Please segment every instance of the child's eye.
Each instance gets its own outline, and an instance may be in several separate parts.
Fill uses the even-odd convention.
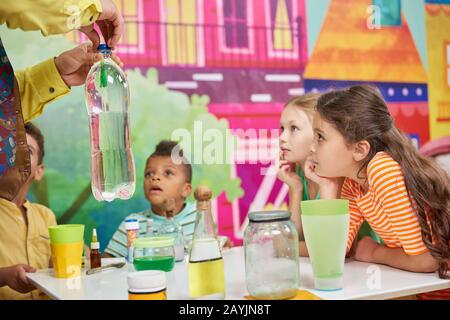
[[[168,176],[172,176],[173,174],[173,172],[169,170],[168,170],[164,172],[166,173],[165,174]]]
[[[284,132],[284,128],[282,125],[280,128],[280,132],[283,133]]]
[[[153,176],[153,172],[146,172],[145,175],[146,178],[152,177]]]
[[[293,125],[292,127],[291,125],[291,131],[294,132],[300,129],[298,127]]]
[[[324,141],[324,137],[319,133],[317,135],[317,139],[319,142]]]

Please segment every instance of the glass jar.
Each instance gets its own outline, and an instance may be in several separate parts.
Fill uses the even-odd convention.
[[[166,285],[166,274],[162,271],[158,271],[153,270],[149,271],[141,271],[128,273],[127,277],[128,287],[128,300],[167,300]]]
[[[290,213],[287,211],[261,211],[249,213],[249,223],[244,234],[246,281],[248,291],[251,296],[257,299],[289,299],[296,295],[299,285],[298,233],[295,227],[290,220]]]
[[[174,245],[174,239],[171,237],[142,237],[144,238],[139,238],[133,241],[134,252],[133,257],[133,263],[135,270],[139,271],[144,270],[159,270],[167,272],[173,270],[175,258]]]

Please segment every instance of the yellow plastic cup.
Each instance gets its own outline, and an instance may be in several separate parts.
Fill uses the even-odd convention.
[[[81,273],[83,245],[84,225],[71,224],[73,225],[61,225],[49,227],[50,241],[55,277],[60,278],[78,277]]]

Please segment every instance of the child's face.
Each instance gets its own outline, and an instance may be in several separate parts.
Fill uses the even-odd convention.
[[[326,121],[316,112],[313,123],[314,133],[314,142],[311,148],[311,158],[315,165],[315,171],[319,176],[328,177],[345,177],[352,176],[351,168],[354,168],[354,162],[352,149],[346,143],[342,135],[333,125]]]
[[[290,162],[295,163],[302,161],[304,161],[309,154],[311,145],[314,139],[314,135],[312,126],[305,112],[301,110],[297,107],[288,105],[282,112],[280,122],[280,134],[279,141],[281,152],[281,158]]]
[[[36,181],[40,181],[44,175],[44,165],[42,164],[38,164],[38,159],[40,150],[38,145],[36,141],[31,135],[27,134],[26,133],[26,137],[29,150],[30,154],[31,168],[31,173],[28,179],[29,182]]]
[[[184,199],[188,197],[191,191],[191,184],[186,181],[186,177],[183,165],[177,165],[172,162],[171,157],[160,156],[156,156],[150,158],[147,162],[144,180],[144,192],[147,199],[154,208],[163,208],[167,200],[174,199],[177,204],[184,203]]]

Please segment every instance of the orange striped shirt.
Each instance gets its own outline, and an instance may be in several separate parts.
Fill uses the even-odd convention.
[[[350,212],[349,234],[347,244],[347,250],[349,250],[363,221],[367,220],[372,229],[382,238],[386,246],[393,248],[402,248],[407,255],[418,255],[428,251],[423,241],[419,222],[416,212],[416,204],[407,191],[403,174],[400,165],[389,155],[385,152],[378,152],[370,162],[367,169],[368,185],[368,191],[364,193],[358,183],[346,177],[341,192],[341,197],[349,200]],[[439,292],[440,297],[444,296],[450,298],[450,288]]]
[[[368,190],[365,194],[358,183],[350,179],[346,179],[342,188],[341,197],[349,200],[350,210],[350,222],[347,248],[350,249],[360,227],[365,219],[374,231],[381,237],[387,246],[392,248],[399,247],[403,248],[406,254],[411,255],[420,255],[428,250],[423,242],[421,234],[421,228],[414,208],[415,206],[414,201],[409,197],[400,165],[385,152],[378,152],[370,162],[367,169],[368,182],[369,186]]]

